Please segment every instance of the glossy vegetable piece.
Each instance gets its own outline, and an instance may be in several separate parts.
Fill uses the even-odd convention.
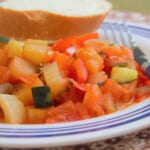
[[[32,93],[34,101],[34,104],[36,108],[45,108],[51,106],[53,102],[52,101],[52,97],[50,89],[48,86],[43,86],[39,87],[33,87],[32,89]]]
[[[133,81],[137,79],[137,71],[135,69],[131,69],[126,67],[113,67],[111,71],[111,74],[110,78],[118,82],[119,83],[128,83]]]
[[[52,47],[53,50],[61,51],[62,52],[66,50],[68,48],[73,45],[79,47],[83,46],[84,42],[87,40],[91,39],[95,39],[96,37],[96,40],[99,36],[98,33],[91,33],[87,34],[79,36],[74,36],[68,37],[64,39],[58,40]]]
[[[115,81],[111,79],[107,79],[103,87],[102,86],[102,91],[105,93],[111,93],[114,98],[114,100],[122,100],[119,98],[122,98],[120,97],[126,93],[126,91],[120,84]]]
[[[104,71],[100,71],[102,72],[93,73],[95,74],[90,74],[88,77],[88,83],[92,84],[96,84],[100,86],[102,86],[104,84],[108,77],[105,73]]]
[[[103,65],[103,60],[101,56],[93,49],[92,48],[82,47],[84,48],[80,48],[77,52],[76,55],[77,57],[82,59],[87,68],[87,69],[90,74],[95,73],[96,73],[102,70],[104,66]]]
[[[27,114],[27,120],[29,124],[43,124],[45,122],[48,111],[48,110],[49,109],[45,108],[40,109],[42,108],[37,108],[30,106],[26,108]]]
[[[4,94],[0,94],[0,106],[4,114],[4,118],[7,123],[15,124],[19,124],[27,122],[26,121],[26,111],[24,106],[23,103],[18,100],[16,96],[12,95]]]
[[[89,89],[86,93],[83,100],[83,104],[86,108],[88,112],[90,115],[90,116],[94,117],[103,115],[105,114],[103,109],[102,106],[104,99],[104,98],[101,91],[100,90],[98,86],[99,85],[93,85],[92,88]]]
[[[22,82],[24,83],[16,84],[14,87],[12,93],[14,95],[26,106],[30,105],[34,105],[34,103],[32,93],[32,87],[42,86],[44,85],[42,81],[37,77],[36,78],[33,82],[32,80],[32,85],[31,83],[27,83],[29,84]]]
[[[77,82],[81,83],[85,83],[87,80],[88,76],[88,72],[86,67],[83,61],[81,60],[83,59],[78,58],[76,60],[75,58],[70,66],[70,68],[69,77],[70,77],[74,78]]]
[[[98,52],[99,53],[101,53],[103,48],[109,45],[108,41],[103,41],[99,39],[89,39],[91,40],[86,40],[84,43],[85,46],[89,48],[91,48]]]
[[[22,56],[23,52],[23,50],[24,42],[15,40],[16,39],[10,39],[7,45],[7,56],[10,58],[12,58],[16,56]]]
[[[59,70],[57,62],[52,62],[54,63],[50,63],[44,66],[42,69],[43,74],[45,82],[46,82],[46,86],[47,85],[51,88],[52,96],[54,97],[58,95],[62,92],[65,91],[67,83],[67,80],[63,78]]]
[[[106,93],[105,92],[104,97],[105,98],[103,102],[103,107],[105,111],[107,114],[112,113],[116,111],[114,100],[112,95],[110,94],[112,93]]]
[[[72,37],[68,37],[64,39],[58,40],[52,47],[53,50],[63,52],[64,51],[71,46],[74,45],[76,37],[74,36],[70,36]]]
[[[47,41],[37,40],[28,40],[26,41],[25,42],[23,52],[23,56],[28,60],[33,63],[33,64],[38,65],[41,63],[47,62],[51,60],[53,57],[53,51],[49,49],[51,48],[48,47],[48,43]]]
[[[83,104],[79,103],[75,104],[71,101],[68,101],[57,107],[50,108],[49,112],[48,110],[47,120],[46,118],[46,123],[55,123],[68,122],[80,120],[89,118],[88,112],[87,111]]]
[[[4,66],[0,66],[0,84],[5,83],[10,81],[10,71],[8,67]]]
[[[90,33],[88,34],[82,35],[77,37],[75,41],[76,45],[79,46],[83,46],[85,41],[92,39],[98,39],[99,38],[99,34],[97,33]]]
[[[68,71],[71,60],[71,58],[65,54],[63,53],[61,53],[57,51],[55,52],[54,53],[54,61],[56,61],[58,65],[60,71],[63,76],[67,76],[68,75]]]
[[[17,79],[21,77],[21,76],[28,75],[36,73],[36,67],[28,61],[20,57],[17,56],[13,58],[10,62],[9,67],[12,78]]]

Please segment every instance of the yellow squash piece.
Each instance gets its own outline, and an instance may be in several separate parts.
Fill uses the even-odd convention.
[[[27,119],[29,124],[40,124],[44,123],[45,120],[47,115],[48,109],[47,108],[45,109],[46,108],[42,109],[32,107],[28,107],[26,108],[27,112]]]
[[[33,64],[38,65],[41,63],[43,63],[46,58],[44,57],[47,57],[48,54],[49,58],[52,58],[53,56],[53,51],[49,49],[51,48],[48,47],[48,43],[47,41],[37,40],[27,40],[24,45],[23,56],[28,60],[33,63]]]
[[[8,57],[11,58],[15,57],[16,56],[21,56],[22,54],[24,42],[15,40],[13,39],[12,39],[8,42],[7,49],[8,50],[7,53]]]
[[[111,71],[111,79],[112,79],[118,82],[119,83],[128,83],[133,81],[137,79],[138,74],[136,70],[135,69],[131,69],[126,67],[113,67]]]

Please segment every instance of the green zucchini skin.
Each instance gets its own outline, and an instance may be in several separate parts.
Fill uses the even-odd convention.
[[[32,89],[32,93],[34,101],[34,104],[36,108],[46,108],[52,106],[53,102],[52,100],[51,91],[49,87],[47,86],[42,86],[38,87],[33,87]]]
[[[112,66],[114,67],[128,67],[128,63],[119,63],[121,64],[116,64]]]
[[[9,38],[1,36],[0,37],[0,43],[5,43],[3,44],[8,43],[9,39]]]

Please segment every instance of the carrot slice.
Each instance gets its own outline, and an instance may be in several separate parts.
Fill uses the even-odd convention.
[[[35,82],[37,80],[38,76],[38,74],[34,73],[36,74],[24,75],[19,77],[19,81],[20,80],[25,83],[28,84],[32,85],[34,81]]]
[[[63,39],[57,41],[52,47],[53,50],[60,51],[61,52],[65,50],[72,45],[73,45],[76,38],[75,36],[73,36]]]
[[[82,35],[76,38],[75,42],[77,46],[83,46],[85,41],[89,40],[90,39],[98,39],[99,38],[99,34],[97,33],[90,33],[88,34]]]
[[[87,78],[88,78],[88,74],[87,69],[83,61],[79,58],[74,61],[74,66],[76,74],[76,78],[77,82],[82,83],[86,82]]]
[[[76,45],[78,47],[83,46],[84,42],[87,40],[91,39],[95,39],[99,38],[99,34],[97,33],[90,33],[88,34],[83,35],[76,37],[77,36],[72,36],[64,39],[58,40],[52,47],[52,49],[57,51],[61,51],[61,52],[66,50],[68,48],[73,45]]]
[[[116,100],[120,99],[123,94],[126,93],[126,90],[119,84],[115,81],[111,79],[107,79],[107,80],[104,85],[102,89],[104,93],[108,93],[108,92],[112,94],[112,95],[115,99]]]
[[[92,117],[104,115],[104,111],[102,107],[102,106],[104,99],[104,98],[98,86],[97,85],[93,85],[91,89],[87,91],[83,100],[83,104],[86,108],[88,111],[88,112]]]

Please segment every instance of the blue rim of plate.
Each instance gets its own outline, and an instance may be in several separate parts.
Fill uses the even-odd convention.
[[[128,27],[129,27],[131,32],[134,34],[147,38],[150,38],[150,28],[148,28],[140,26],[133,25],[129,24]],[[116,23],[112,22],[104,22],[102,25],[102,27],[106,29],[107,30],[111,29],[110,24],[113,26],[113,29],[118,30],[118,26],[117,28]],[[122,23],[118,24],[117,22],[117,26],[118,25],[123,29],[124,28],[124,24]]]
[[[80,135],[86,133],[95,133],[99,131],[107,130],[121,127],[125,125],[129,125],[135,122],[139,121],[143,122],[143,123],[140,128],[147,126],[148,126],[149,122],[145,122],[142,120],[149,119],[150,121],[150,99],[147,100],[142,102],[141,103],[134,106],[126,109],[122,111],[114,113],[114,114],[103,116],[105,117],[97,117],[97,118],[74,122],[54,125],[5,125],[1,124],[0,126],[0,141],[2,140],[1,139],[9,139],[8,143],[13,139],[28,139],[49,138],[60,137],[64,138],[64,136],[69,136]],[[132,31],[135,34],[143,37],[148,38],[150,37],[150,29],[133,25],[129,25],[129,27]],[[102,24],[105,27],[109,30],[110,29],[109,24],[111,24],[106,22]],[[0,147],[2,143],[0,142],[0,143]],[[116,25],[112,23],[114,26]],[[132,129],[135,130],[137,129]],[[101,136],[103,135],[98,135]]]

